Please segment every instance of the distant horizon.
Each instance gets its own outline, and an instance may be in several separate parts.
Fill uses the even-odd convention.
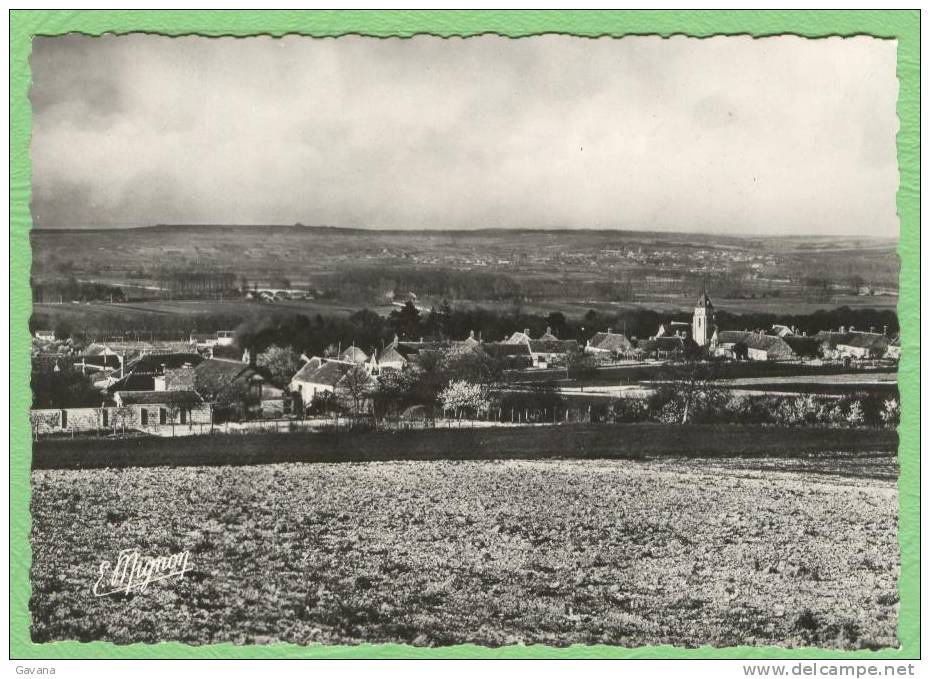
[[[32,218],[42,228],[138,228],[159,223],[326,224],[375,230],[579,229],[767,235],[898,236],[897,98],[896,41],[863,36],[811,40],[795,36],[751,36],[583,38],[552,34],[516,40],[490,35],[462,39],[419,36],[406,39],[282,37],[216,38],[143,34],[92,36],[35,37],[32,53]]]
[[[321,229],[344,231],[359,231],[385,233],[396,232],[432,232],[436,233],[479,232],[489,232],[514,233],[523,231],[565,233],[593,232],[604,233],[653,234],[667,236],[702,236],[751,240],[756,239],[854,239],[898,242],[899,237],[840,232],[807,234],[774,232],[763,234],[737,234],[714,231],[694,231],[593,227],[566,227],[552,226],[530,227],[525,226],[511,227],[458,227],[454,228],[436,227],[388,227],[340,226],[321,224],[283,223],[210,223],[161,222],[151,224],[91,226],[33,226],[31,231],[60,232],[140,230],[162,228],[272,228],[276,229],[287,228]]]

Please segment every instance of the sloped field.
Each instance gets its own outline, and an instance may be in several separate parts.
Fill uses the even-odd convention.
[[[836,460],[821,466],[803,460],[741,459],[662,461],[593,460],[321,463],[241,467],[44,470],[34,471],[33,637],[36,641],[102,639],[116,642],[359,643],[397,642],[420,645],[544,643],[548,644],[807,645],[846,648],[896,646],[897,494],[894,480],[840,475]],[[146,592],[95,598],[91,592],[101,561],[133,546],[152,557],[189,549],[192,569],[184,578],[152,583]],[[839,463],[847,471],[858,463],[854,457]]]

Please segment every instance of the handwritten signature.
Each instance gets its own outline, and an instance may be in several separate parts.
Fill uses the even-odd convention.
[[[134,590],[144,592],[150,583],[176,577],[181,578],[193,568],[189,565],[190,557],[188,550],[167,556],[151,557],[140,555],[139,550],[135,548],[120,551],[115,567],[110,561],[102,561],[99,568],[99,576],[93,587],[93,592],[96,598],[121,593],[128,594]]]

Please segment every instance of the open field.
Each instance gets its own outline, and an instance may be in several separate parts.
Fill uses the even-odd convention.
[[[155,301],[120,303],[54,304],[34,304],[34,313],[48,317],[53,327],[61,319],[77,324],[81,322],[92,324],[111,315],[137,319],[156,317],[175,317],[191,319],[191,325],[195,325],[197,315],[212,316],[219,315],[236,317],[244,319],[276,313],[333,316],[345,316],[357,311],[357,307],[335,303],[296,300],[274,303],[263,303],[247,300],[183,300],[167,301]],[[383,306],[370,309],[384,316],[396,307]]]
[[[818,459],[624,460],[409,462],[108,470],[33,471],[33,553],[32,636],[37,643],[69,639],[151,643],[172,640],[188,643],[328,643],[397,642],[418,645],[479,644],[764,645],[876,648],[896,645],[898,552],[895,480],[837,475],[868,461],[857,454],[824,459],[815,474],[808,467]],[[192,570],[183,578],[152,583],[145,592],[96,598],[91,592],[100,562],[129,547],[151,557],[189,550]]]
[[[231,435],[220,434],[188,437],[181,441],[169,438],[39,440],[33,444],[33,468],[78,468],[189,465],[248,465],[284,462],[352,462],[367,461],[586,458],[644,459],[648,457],[686,455],[712,457],[747,456],[799,456],[832,451],[859,453],[878,450],[895,452],[898,445],[897,433],[891,430],[857,429],[792,428],[738,425],[670,425],[641,423],[637,424],[566,424],[523,427],[486,427],[473,429],[366,432],[282,433]],[[885,470],[882,474],[896,478],[896,469]]]
[[[74,279],[125,287],[124,294],[148,298],[172,279],[165,273],[231,274],[236,288],[243,282],[276,288],[283,279],[298,288],[328,290],[335,299],[358,301],[362,298],[332,278],[366,271],[365,280],[374,271],[381,282],[366,291],[368,305],[380,299],[387,288],[413,289],[424,303],[438,303],[442,298],[485,306],[522,304],[544,315],[554,310],[579,317],[589,308],[616,311],[638,305],[664,312],[686,310],[703,281],[710,276],[714,300],[730,310],[794,314],[843,305],[887,308],[896,304],[898,265],[895,240],[866,238],[749,237],[640,231],[491,229],[464,231],[432,230],[375,230],[277,225],[165,225],[133,229],[33,230],[33,277],[38,283]],[[863,283],[889,294],[858,295]],[[441,285],[445,271],[456,273],[456,284]]]
[[[809,301],[792,298],[771,298],[739,299],[713,294],[713,301],[717,308],[736,314],[754,314],[763,313],[781,315],[798,315],[811,314],[821,310],[845,306],[855,309],[896,309],[899,299],[894,296],[873,296],[837,295],[823,301]],[[662,297],[645,295],[635,301],[609,302],[594,300],[553,299],[542,302],[527,302],[519,304],[520,312],[544,316],[555,311],[563,313],[568,318],[579,319],[590,310],[603,314],[617,314],[639,309],[650,310],[671,315],[693,312],[694,304],[693,295],[685,293]],[[489,300],[457,300],[454,306],[464,308],[480,308],[502,312],[512,311],[516,305],[510,302],[497,302]]]

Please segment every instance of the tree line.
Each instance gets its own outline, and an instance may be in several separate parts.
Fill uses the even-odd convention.
[[[33,303],[68,303],[74,301],[103,301],[122,302],[126,299],[123,291],[120,287],[94,282],[81,282],[72,276],[64,279],[41,281],[31,281]]]

